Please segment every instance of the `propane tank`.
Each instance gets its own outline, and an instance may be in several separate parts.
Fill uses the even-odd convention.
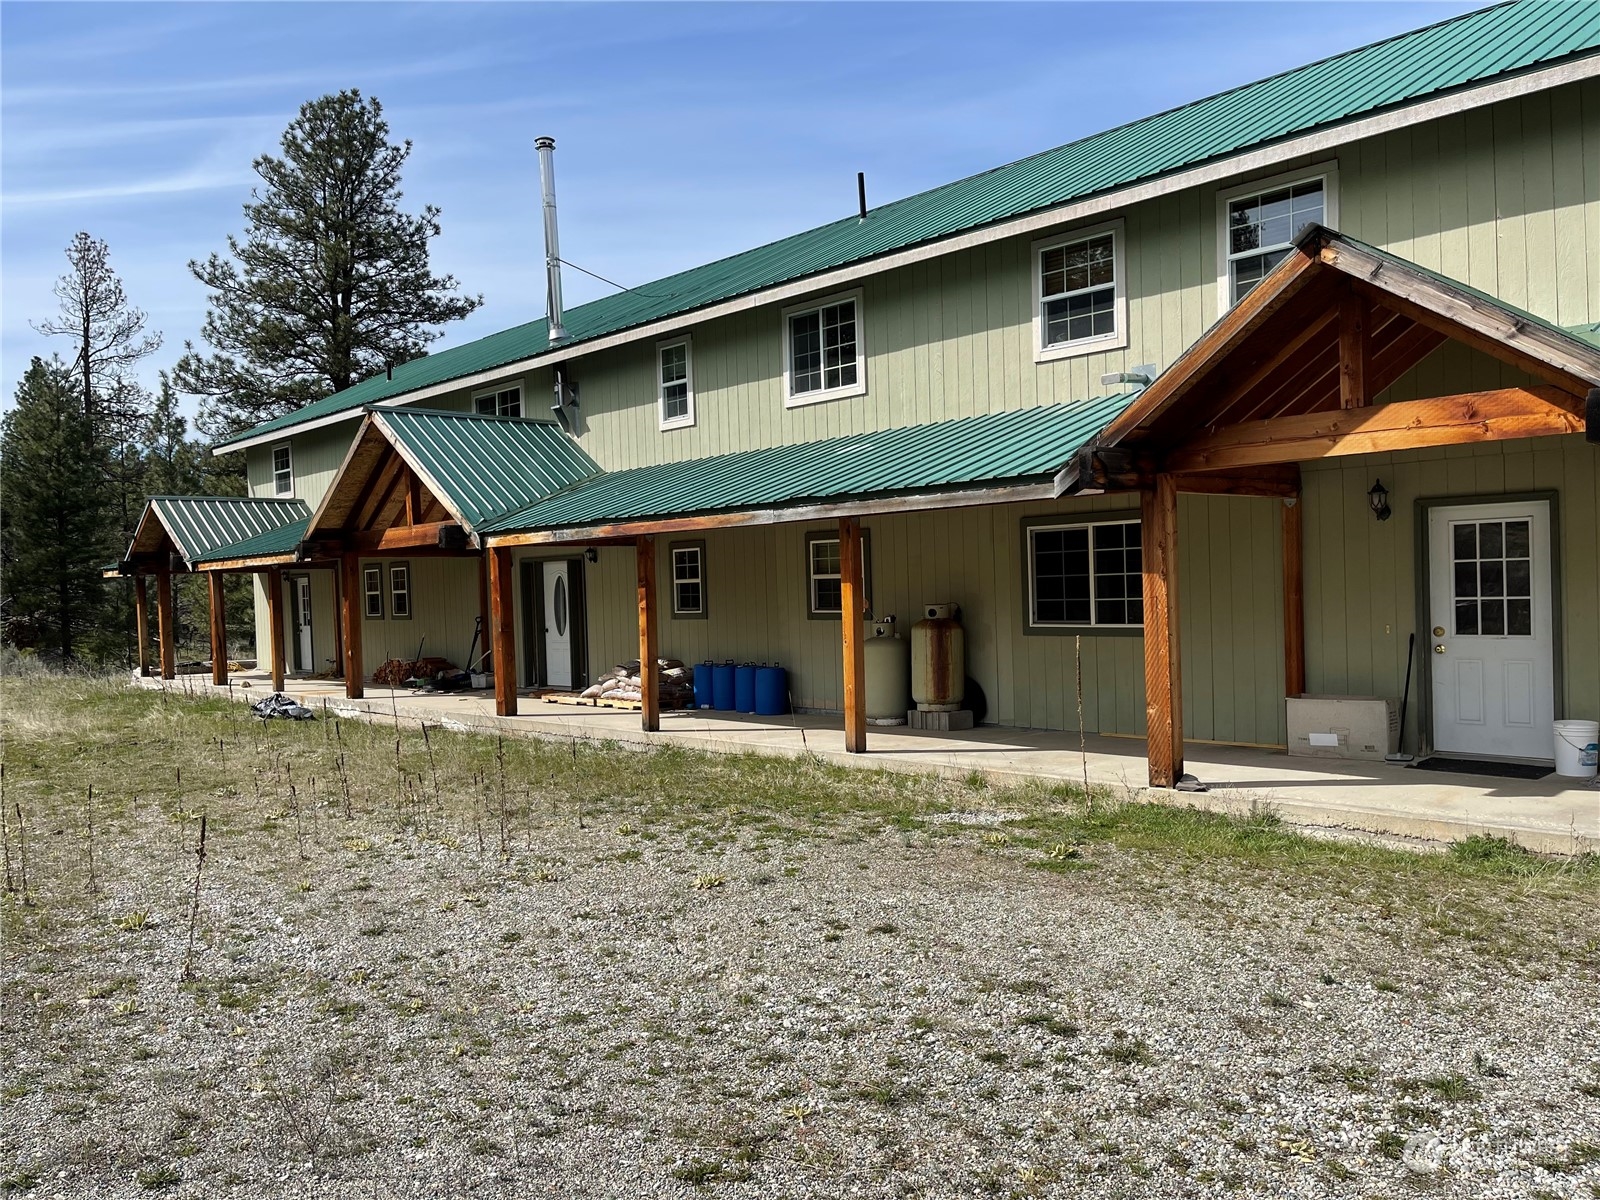
[[[870,723],[878,725],[904,725],[910,703],[910,663],[908,642],[894,631],[895,617],[890,615],[873,622],[872,634],[864,643],[866,716]]]
[[[959,620],[959,607],[953,604],[929,604],[923,608],[923,618],[913,626],[911,643],[911,673],[912,695],[919,710],[938,712],[959,710],[964,696],[965,665],[964,660],[964,632]]]

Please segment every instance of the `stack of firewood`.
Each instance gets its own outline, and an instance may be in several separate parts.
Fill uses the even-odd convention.
[[[372,679],[376,685],[399,687],[411,679],[432,680],[442,672],[458,670],[448,659],[437,657],[426,657],[418,660],[391,659],[386,661],[373,672]]]
[[[641,701],[643,684],[640,672],[640,660],[635,660],[615,666],[600,677],[598,681],[583,691],[581,696],[591,699]],[[658,659],[658,697],[662,709],[690,708],[694,705],[692,672],[679,659]]]

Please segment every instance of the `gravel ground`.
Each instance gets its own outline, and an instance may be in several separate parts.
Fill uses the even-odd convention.
[[[299,811],[217,807],[201,891],[192,980],[183,980],[197,827],[193,814],[135,803],[101,828],[93,902],[49,890],[84,853],[67,822],[31,831],[36,905],[6,897],[4,1095],[0,1164],[8,1191],[33,1197],[1204,1196],[1600,1196],[1600,998],[1594,941],[1575,941],[1572,897],[1550,910],[1535,889],[1494,891],[1502,916],[1493,941],[1452,927],[1456,897],[1409,911],[1371,897],[1370,877],[1087,844],[1029,847],[1021,819],[975,788],[961,811],[930,822],[846,818],[806,832],[751,813],[662,820],[659,807],[577,814],[560,806],[507,833],[507,862],[483,816],[396,822],[325,803]]]

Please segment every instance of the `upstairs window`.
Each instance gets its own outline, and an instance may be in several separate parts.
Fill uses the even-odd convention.
[[[1038,523],[1027,526],[1029,602],[1028,623],[1031,628],[1070,627],[1135,628],[1143,625],[1142,550],[1140,524],[1135,520],[1065,524]]]
[[[706,605],[704,567],[704,542],[699,542],[673,543],[670,548],[672,567],[673,613],[675,617],[699,618],[706,616]]]
[[[657,344],[658,397],[660,426],[663,430],[693,425],[695,421],[690,340],[686,338]]]
[[[1332,225],[1335,219],[1334,170],[1330,168],[1310,175],[1280,177],[1255,183],[1222,194],[1220,201],[1222,228],[1222,305],[1224,309],[1238,303],[1293,251],[1295,236],[1309,223]]]
[[[364,612],[367,619],[382,619],[384,615],[383,573],[381,567],[371,566],[363,569]]]
[[[786,404],[793,407],[866,392],[864,350],[860,313],[860,292],[855,292],[784,310],[784,340]]]
[[[474,412],[480,415],[521,418],[522,414],[522,393],[520,384],[514,386],[473,394]]]
[[[292,495],[293,489],[291,447],[285,443],[274,446],[272,450],[272,474],[274,495],[281,496]]]
[[[1040,361],[1127,346],[1121,222],[1034,243],[1034,279],[1036,358]]]

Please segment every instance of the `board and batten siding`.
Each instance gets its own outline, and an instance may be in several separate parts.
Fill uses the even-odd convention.
[[[303,500],[314,509],[332,483],[359,427],[359,421],[352,420],[286,438],[291,448],[291,468],[294,487],[292,498]],[[246,452],[247,491],[252,497],[275,497],[272,469],[272,451],[278,443],[249,448]]]
[[[1559,709],[1571,717],[1600,718],[1600,620],[1595,616],[1600,592],[1600,452],[1580,434],[1336,459],[1303,464],[1307,683],[1315,693],[1401,697],[1404,684],[1407,640],[1416,631],[1418,660],[1407,724],[1408,748],[1416,750],[1420,662],[1431,644],[1427,627],[1418,628],[1417,499],[1475,498],[1492,503],[1497,495],[1555,491],[1560,583],[1557,599],[1561,633]],[[1376,522],[1367,505],[1366,491],[1381,477],[1394,515],[1387,522]]]

